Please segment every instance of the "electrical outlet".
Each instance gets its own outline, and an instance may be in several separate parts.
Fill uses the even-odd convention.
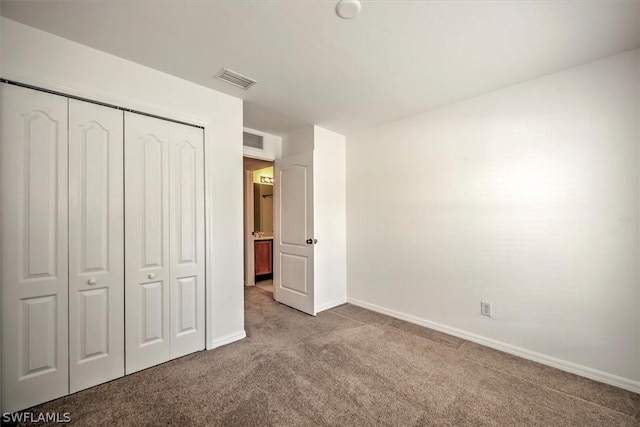
[[[485,302],[481,302],[481,315],[491,317],[491,303]]]

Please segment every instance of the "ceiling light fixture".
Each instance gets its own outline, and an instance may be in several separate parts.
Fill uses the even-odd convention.
[[[361,9],[361,4],[359,0],[341,0],[336,6],[336,13],[340,18],[347,19],[352,19],[356,17],[360,13]]]

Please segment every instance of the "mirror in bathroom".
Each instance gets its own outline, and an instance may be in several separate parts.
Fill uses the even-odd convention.
[[[272,235],[273,231],[273,191],[274,187],[273,185],[254,183],[254,228],[255,232],[261,232],[267,235]]]

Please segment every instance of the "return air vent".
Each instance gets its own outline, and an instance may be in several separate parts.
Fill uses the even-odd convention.
[[[216,77],[221,80],[241,88],[246,90],[258,82],[252,79],[230,70],[223,68],[217,75]]]
[[[246,132],[243,132],[243,144],[244,146],[258,149],[263,149],[264,147],[264,140],[263,136],[258,135]]]

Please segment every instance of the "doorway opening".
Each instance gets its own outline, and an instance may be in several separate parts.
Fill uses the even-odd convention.
[[[244,179],[244,244],[245,248],[244,255],[244,286],[255,286],[273,294],[274,216],[274,162],[247,157],[243,157]]]

